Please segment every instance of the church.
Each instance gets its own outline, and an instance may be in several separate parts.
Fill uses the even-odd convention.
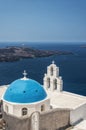
[[[16,80],[14,81],[9,85],[0,86],[0,108],[2,116],[0,120],[1,127],[0,130],[67,130],[67,128],[70,128],[70,130],[86,130],[86,97],[81,95],[75,94],[69,92],[63,91],[63,81],[61,76],[59,76],[59,69],[53,61],[47,68],[47,72],[44,75],[43,81],[43,85],[42,85],[36,81],[27,77],[27,74],[25,70],[23,74],[24,76],[25,77]]]

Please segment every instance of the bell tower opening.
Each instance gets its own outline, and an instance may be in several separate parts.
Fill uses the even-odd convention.
[[[53,67],[51,67],[51,76],[53,76]]]
[[[55,79],[54,82],[54,88],[56,91],[57,87],[57,79]]]
[[[49,89],[50,87],[50,78],[47,78],[47,85]]]

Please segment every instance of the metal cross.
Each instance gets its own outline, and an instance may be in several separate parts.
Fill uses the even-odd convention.
[[[53,60],[52,63],[53,64],[56,62]]]
[[[26,70],[25,69],[23,73],[24,77],[25,79],[27,75],[27,74]]]

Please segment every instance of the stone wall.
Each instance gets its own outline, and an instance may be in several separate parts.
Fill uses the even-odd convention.
[[[65,110],[57,109],[43,114],[41,114],[40,119],[40,130],[65,130],[65,128],[67,128],[70,124],[70,111],[69,110]]]
[[[61,109],[57,109],[55,110],[51,110],[42,114],[39,115],[39,130],[65,130],[65,127],[66,129],[69,125],[70,119],[70,111],[65,109],[66,110]],[[23,118],[22,119],[14,117],[13,117],[10,115],[6,115],[8,114],[4,113],[3,118],[5,119],[6,123],[6,130],[31,130],[31,117],[29,118],[25,118],[27,119]]]
[[[13,117],[10,115],[8,115],[4,113],[3,117],[6,122],[6,130],[30,130],[30,119],[29,118],[23,119],[25,118],[20,119],[15,117]]]

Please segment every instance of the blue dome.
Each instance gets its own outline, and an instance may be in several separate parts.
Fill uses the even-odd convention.
[[[10,84],[10,85],[7,89],[4,95],[3,99],[9,102],[18,103],[32,103],[40,101],[46,98],[47,95],[43,87],[37,82],[31,79],[23,80],[24,79],[20,79],[16,80]]]

